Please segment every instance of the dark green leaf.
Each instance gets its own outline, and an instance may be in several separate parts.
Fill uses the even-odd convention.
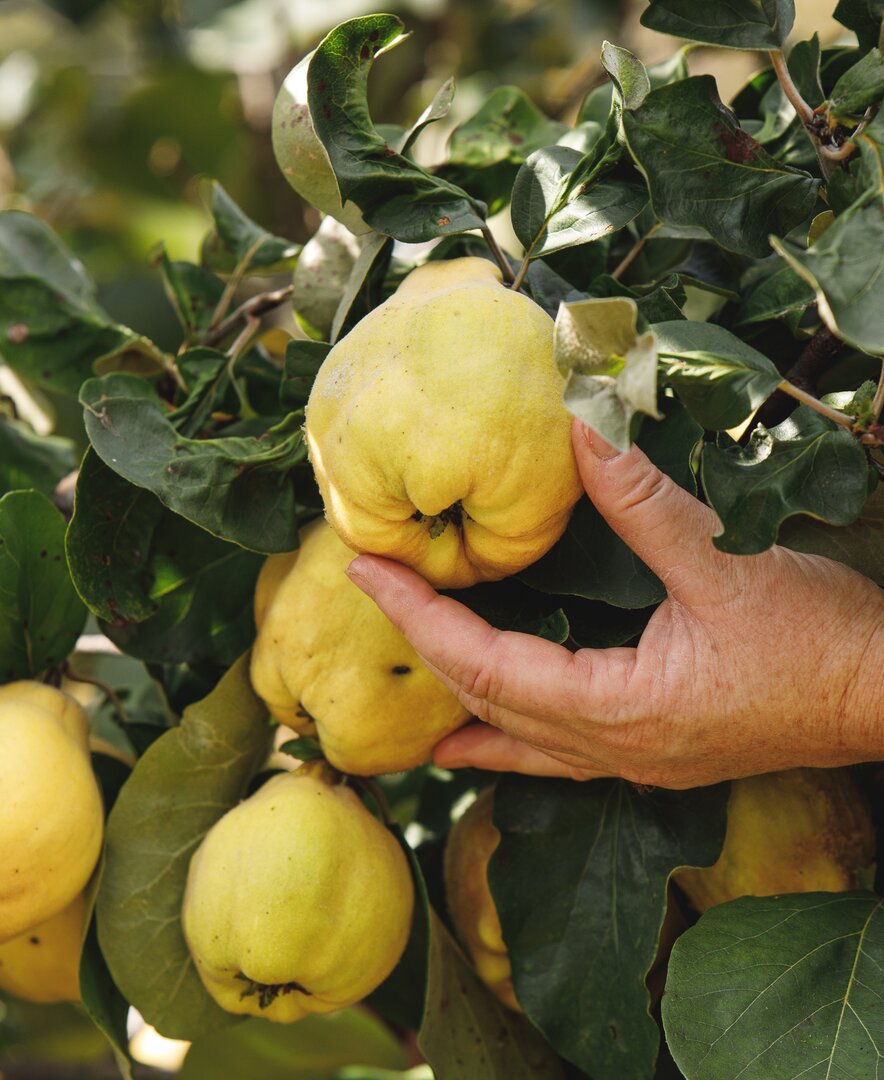
[[[587,497],[578,502],[565,534],[547,555],[521,573],[518,577],[533,588],[553,594],[569,594],[602,601],[619,608],[634,609],[644,608],[663,600],[666,592],[660,581],[610,528]],[[703,432],[684,408],[674,401],[663,399],[665,418],[662,422],[645,424],[636,440],[657,466],[692,493],[696,493],[696,482],[690,467],[690,457]]]
[[[229,253],[235,264],[240,264],[250,272],[275,272],[292,267],[300,251],[300,246],[290,241],[273,235],[250,219],[236,204],[218,181],[211,181],[208,203],[210,212],[214,220],[218,243]]]
[[[884,1013],[881,1008],[880,975],[884,960],[884,925],[880,898],[868,892],[838,894],[810,893],[785,896],[746,897],[712,908],[678,940],[671,957],[663,1007],[664,1028],[672,1054],[687,1080],[770,1080],[774,1077],[869,1079],[878,1072],[884,1033]]]
[[[879,101],[884,91],[884,56],[878,48],[873,48],[852,67],[839,78],[829,97],[828,110],[833,117],[847,121],[853,115],[860,116],[867,106]]]
[[[328,1016],[308,1016],[291,1025],[276,1024],[254,1017],[220,1032],[213,1032],[198,1039],[189,1050],[178,1076],[179,1080],[207,1080],[211,1077],[226,1080],[319,1080],[334,1080],[342,1066],[358,1061],[366,1065],[394,1069],[404,1067],[405,1053],[401,1043],[382,1022],[362,1009],[349,1008]]]
[[[637,216],[647,203],[647,193],[641,185],[623,180],[603,180],[592,185],[572,187],[571,181],[575,170],[583,160],[578,152],[565,146],[552,146],[536,151],[519,171],[513,188],[512,205],[512,223],[518,238],[532,258],[597,240],[622,228]]]
[[[702,483],[709,501],[722,521],[723,532],[713,538],[716,548],[734,554],[753,554],[768,549],[776,540],[780,524],[791,515],[805,513],[834,525],[849,525],[858,518],[868,491],[868,468],[863,450],[852,434],[806,406],[799,406],[789,419],[769,431],[759,424],[753,433],[747,446],[706,444],[701,457]]]
[[[754,266],[744,276],[742,284],[744,289],[736,321],[738,325],[748,325],[781,317],[794,312],[803,312],[815,299],[814,289],[780,258],[773,257]]]
[[[614,92],[613,82],[607,82],[593,89],[587,96],[582,105],[578,118],[578,123],[593,122],[604,128],[612,111]],[[687,62],[687,47],[683,47],[675,52],[672,56],[646,69],[651,89],[688,77],[689,73]]]
[[[95,371],[121,368],[152,373],[162,370],[163,357],[152,342],[113,322],[95,301],[95,288],[81,265],[46,224],[34,216],[18,211],[0,212],[0,355],[18,374],[40,386],[75,397],[81,382]]]
[[[497,786],[493,818],[502,836],[489,867],[489,878],[512,963],[515,992],[524,1010],[559,1052],[598,1080],[641,1080],[652,1075],[659,1044],[658,1028],[649,1014],[650,996],[644,981],[656,954],[665,909],[668,877],[680,865],[710,865],[719,853],[725,829],[726,785],[686,792],[642,792],[622,780],[596,780],[584,784],[507,775]]]
[[[300,340],[292,340],[286,345],[285,364],[279,392],[281,408],[287,412],[303,408],[307,402],[314,378],[327,354],[331,346],[325,343]]]
[[[81,390],[87,432],[97,453],[113,470],[135,485],[152,491],[167,507],[215,535],[252,550],[266,553],[293,550],[297,545],[297,517],[293,473],[307,455],[301,437],[301,417],[294,413],[259,437],[232,437],[196,440],[179,436],[167,418],[161,402],[142,379],[122,374],[86,381]]]
[[[769,359],[717,324],[681,320],[654,325],[661,374],[671,384],[693,417],[704,427],[714,430],[728,429],[742,422],[775,390],[783,378]]]
[[[833,16],[843,25],[856,33],[860,46],[867,49],[879,44],[879,40],[884,9],[880,0],[839,0]]]
[[[455,80],[450,76],[440,87],[429,104],[418,119],[402,137],[401,142],[397,147],[400,153],[407,154],[410,150],[418,137],[428,125],[444,118],[449,114],[455,94]]]
[[[650,0],[650,4],[643,14],[641,20],[642,24],[654,30],[693,41],[735,49],[760,50],[780,49],[791,29],[795,14],[793,0],[703,0],[702,4],[689,0]]]
[[[79,982],[83,1006],[96,1026],[104,1033],[110,1044],[116,1064],[123,1080],[132,1080],[132,1063],[129,1053],[129,1041],[127,1027],[129,1005],[115,985],[99,948],[95,919],[92,919],[85,940],[79,970]]]
[[[620,450],[628,449],[634,433],[634,419],[639,412],[660,419],[657,407],[657,362],[654,336],[649,332],[639,335],[637,331],[637,306],[634,300],[624,297],[581,300],[562,305],[555,321],[554,342],[555,363],[566,378],[564,397],[565,406],[585,424],[589,425]]]
[[[353,266],[333,319],[329,339],[333,345],[346,329],[381,301],[381,297],[376,294],[392,257],[393,240],[378,231],[363,238],[361,251]]]
[[[188,386],[187,395],[169,416],[170,423],[184,436],[196,436],[210,421],[213,410],[223,410],[225,394],[230,391],[229,357],[218,350],[204,347],[196,347],[185,351],[178,358],[178,369]],[[240,370],[244,365],[244,360],[240,365]]]
[[[455,128],[449,140],[448,163],[461,166],[486,167],[501,163],[522,164],[535,150],[555,144],[568,129],[565,124],[548,119],[523,92],[514,86],[501,86],[493,91],[476,114]]]
[[[484,583],[465,589],[451,591],[447,593],[478,614],[497,629],[532,634],[560,644],[569,638],[568,619],[556,601],[528,588],[512,577],[499,582]]]
[[[772,243],[793,269],[815,290],[820,314],[831,331],[858,349],[875,354],[884,354],[884,214],[878,199],[865,204],[856,204],[840,215],[810,248],[801,249],[786,241],[772,238]]]
[[[250,645],[254,635],[252,608],[255,583],[263,561],[260,556],[214,537],[166,508],[147,490],[135,487],[108,468],[92,450],[85,457],[78,482],[75,512],[67,534],[67,551],[76,586],[86,604],[104,622],[104,633],[127,654],[152,663],[201,663],[207,660],[226,667]]]
[[[46,435],[38,435],[24,422],[7,418],[0,414],[0,496],[10,491],[24,489],[34,489],[50,497],[58,482],[75,468],[77,462],[74,443],[69,439]]]
[[[161,273],[167,297],[182,327],[186,339],[192,339],[208,330],[217,306],[224,292],[224,284],[215,274],[204,268],[184,261],[172,261],[162,244],[154,253],[154,261]]]
[[[808,174],[780,164],[740,127],[732,113],[722,105],[712,76],[695,76],[652,91],[638,111],[624,113],[623,122],[630,151],[647,180],[656,217],[671,226],[701,229],[725,249],[760,258],[769,253],[769,233],[787,233],[811,214],[819,183]]]
[[[419,242],[484,226],[484,206],[458,187],[429,173],[390,148],[373,126],[366,101],[366,80],[375,56],[401,39],[402,21],[391,15],[373,15],[350,20],[334,28],[318,47],[309,65],[309,108],[317,134],[330,158],[342,197],[353,201],[361,210],[366,222],[378,231],[404,242]]]
[[[859,517],[851,525],[836,527],[804,514],[792,517],[783,522],[779,531],[778,542],[794,550],[819,555],[842,562],[870,578],[884,589],[884,545],[881,540],[884,535],[884,483],[879,482],[874,490],[864,503]]]
[[[116,985],[145,1019],[168,1037],[188,1039],[237,1021],[222,1009],[206,993],[193,965],[181,929],[180,912],[190,857],[213,824],[242,799],[249,781],[268,751],[271,736],[265,707],[251,691],[247,655],[238,661],[207,698],[186,710],[179,726],[158,738],[139,761],[108,819],[106,834],[106,866],[97,901],[98,939]]]
[[[13,491],[0,498],[0,659],[0,682],[36,677],[48,667],[61,663],[73,649],[85,622],[86,612],[72,584],[64,554],[65,525],[60,513],[44,495],[34,491]]]

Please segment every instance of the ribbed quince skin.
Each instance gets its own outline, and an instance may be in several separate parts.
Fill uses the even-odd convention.
[[[0,944],[0,989],[22,999],[42,1004],[65,1001],[80,1001],[79,964],[89,911],[84,892],[80,893],[69,905],[48,919],[10,940]]]
[[[320,519],[301,530],[299,550],[267,559],[257,582],[255,613],[258,635],[252,652],[251,681],[274,717],[301,733],[309,732],[313,720],[325,754],[332,764],[345,772],[365,775],[409,769],[427,761],[435,743],[466,721],[469,714],[447,688],[426,668],[411,645],[366,595],[345,576],[345,569],[354,556],[325,522]]]
[[[493,786],[484,790],[451,828],[444,854],[444,876],[448,908],[459,937],[474,963],[477,973],[503,1004],[516,1011],[522,1012],[514,993],[509,956],[487,877],[489,861],[500,840],[499,832],[493,823]]]
[[[103,834],[102,801],[89,756],[87,717],[77,702],[57,688],[26,680],[0,686],[0,789],[3,793],[0,811],[0,941],[6,941],[60,912],[83,890],[98,860]]]
[[[349,787],[330,781],[325,763],[311,763],[292,773],[274,776],[251,797],[223,816],[207,834],[191,860],[183,905],[182,921],[185,938],[205,987],[221,1007],[233,1013],[249,1014],[288,1023],[311,1013],[327,1013],[359,1001],[379,985],[398,962],[409,934],[413,905],[413,884],[405,856],[392,834],[372,815]]]
[[[870,864],[874,856],[875,836],[867,805],[849,770],[802,768],[735,780],[731,786],[725,839],[719,859],[709,868],[689,868],[678,871],[674,878],[698,912],[745,895],[760,896],[807,892],[842,892],[858,887],[857,873]]]
[[[330,350],[314,382],[306,412],[307,443],[328,519],[345,543],[355,550],[388,556],[414,568],[437,587],[457,588],[514,574],[543,555],[562,534],[581,489],[570,441],[570,417],[562,402],[563,379],[553,363],[553,320],[531,299],[502,285],[497,267],[479,257],[430,262],[411,272],[391,297],[368,315]]]

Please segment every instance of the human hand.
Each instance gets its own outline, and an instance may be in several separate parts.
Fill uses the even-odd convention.
[[[776,547],[753,557],[720,553],[710,541],[719,524],[715,513],[660,472],[637,447],[621,455],[577,421],[572,433],[576,458],[587,493],[609,524],[663,581],[668,593],[634,648],[584,649],[574,652],[531,635],[498,631],[454,599],[440,596],[416,573],[387,559],[360,555],[346,571],[408,638],[429,667],[483,723],[461,729],[438,744],[433,759],[444,767],[466,766],[581,779],[614,775],[644,784],[684,789],[742,776],[800,766],[829,767],[878,758],[884,753],[880,676],[884,666],[884,590],[841,563]]]

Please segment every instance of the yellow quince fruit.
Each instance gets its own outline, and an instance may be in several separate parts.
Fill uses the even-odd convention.
[[[75,700],[56,688],[25,679],[0,687],[0,791],[4,792],[0,814],[0,942],[7,941],[61,911],[83,890],[98,860],[103,836],[103,803],[89,757],[87,717]]]
[[[353,550],[388,556],[413,567],[437,587],[457,588],[514,574],[543,555],[559,538],[582,491],[570,442],[571,418],[562,401],[563,379],[553,361],[553,320],[527,296],[503,287],[497,267],[479,257],[427,263],[410,273],[391,298],[374,310],[330,350],[315,380],[306,410],[306,434],[310,455],[329,522]]]
[[[479,976],[504,1005],[515,1011],[522,1011],[514,993],[510,961],[487,877],[489,861],[500,840],[500,835],[492,820],[494,789],[490,787],[483,790],[474,802],[453,826],[449,834],[444,854],[444,877],[448,908],[461,942],[469,954]]]
[[[718,861],[709,868],[684,868],[673,876],[692,904],[701,913],[711,907],[745,895],[760,896],[807,892],[842,892],[858,887],[858,872],[872,862],[875,849],[875,835],[867,803],[848,769],[797,769],[733,780],[728,801],[726,836]]]
[[[253,687],[275,717],[300,733],[310,733],[313,722],[326,756],[334,766],[348,773],[371,774],[409,769],[427,761],[435,744],[470,717],[454,695],[426,668],[411,645],[374,604],[343,572],[354,556],[325,522],[319,519],[301,530],[299,550],[267,558],[256,585],[255,615],[258,632],[252,652],[251,677]]]
[[[291,773],[276,775],[210,829],[190,862],[181,922],[189,948],[207,992],[227,1011],[288,1023],[312,1013],[328,1013],[361,1000],[384,980],[401,957],[409,934],[414,900],[413,882],[405,855],[392,834],[366,808],[348,786],[332,782],[326,763],[310,763]]]
[[[22,999],[37,1003],[49,1003],[80,1000],[79,979],[79,965],[89,912],[84,893],[80,893],[69,905],[56,914],[14,938],[0,945],[0,989]]]

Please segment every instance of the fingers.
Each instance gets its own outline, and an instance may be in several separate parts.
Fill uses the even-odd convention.
[[[610,526],[662,580],[670,594],[688,605],[695,599],[707,604],[710,591],[733,566],[732,558],[718,551],[712,543],[712,537],[719,527],[717,515],[658,469],[636,445],[627,453],[618,453],[602,438],[576,420],[572,428],[572,440],[578,466],[587,494]]]
[[[475,724],[463,728],[442,740],[435,748],[433,758],[435,764],[444,768],[455,768],[469,766],[485,770],[515,772],[533,776],[556,777],[583,780],[605,776],[611,773],[569,763],[484,724]]]
[[[350,579],[368,594],[407,638],[434,673],[438,674],[475,713],[525,738],[541,742],[542,728],[549,724],[572,724],[597,717],[600,721],[612,716],[626,696],[635,651],[626,649],[572,653],[562,647],[532,635],[498,631],[459,602],[439,595],[419,574],[389,560],[373,556],[359,556],[347,570]]]

